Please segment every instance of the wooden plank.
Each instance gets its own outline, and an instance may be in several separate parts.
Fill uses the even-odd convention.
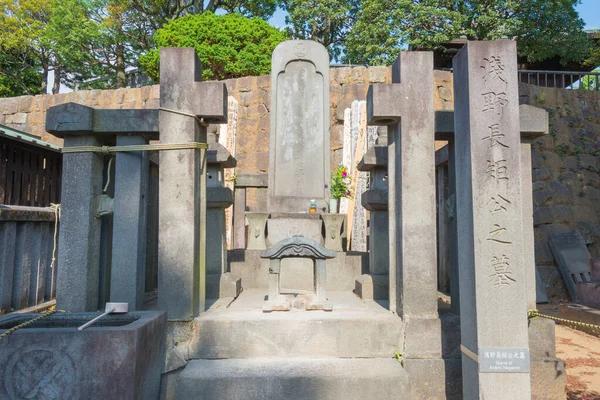
[[[591,282],[591,277],[589,272],[585,272],[581,274],[583,278],[583,281],[586,282]]]
[[[7,156],[7,144],[4,140],[0,140],[0,204],[7,204],[5,199],[6,191],[6,174],[7,164],[6,160]]]
[[[56,263],[52,269],[51,267],[52,255],[54,244],[54,224],[49,224],[46,229],[50,238],[50,245],[46,247],[42,260],[48,267],[47,271],[45,275],[44,292],[44,298],[46,302],[55,298],[56,275],[57,273],[57,267]],[[58,240],[56,244],[58,245]]]
[[[60,203],[62,186],[62,154],[57,154],[54,156],[55,160],[55,182],[56,182],[54,195],[52,198],[52,203]]]
[[[0,225],[0,243],[3,243],[0,247],[0,310],[7,312],[11,311],[12,295],[12,287],[14,271],[15,253],[16,230],[17,222],[2,222]]]
[[[46,224],[39,222],[30,222],[26,223],[27,229],[26,238],[28,250],[30,253],[29,272],[30,276],[29,283],[29,294],[27,307],[35,305],[39,303],[38,294],[38,287],[40,283],[40,274],[43,280],[43,272],[44,266],[40,263],[40,258],[42,235],[42,224]]]
[[[6,176],[6,183],[5,204],[13,205],[13,197],[14,183],[14,164],[15,150],[13,144],[7,144],[7,153]]]
[[[42,199],[43,187],[44,157],[43,153],[40,153],[37,158],[36,179],[35,201],[35,205],[39,207],[44,206]]]
[[[575,282],[578,283],[582,283],[583,281],[581,276],[580,273],[574,273],[576,274],[572,274],[572,276]]]
[[[12,204],[17,205],[22,205],[22,195],[23,167],[23,151],[21,147],[15,146],[15,156],[13,166],[14,179],[13,194]]]

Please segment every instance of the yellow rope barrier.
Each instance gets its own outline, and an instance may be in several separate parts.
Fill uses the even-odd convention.
[[[106,154],[111,154],[117,152],[146,151],[159,151],[174,150],[197,149],[208,149],[208,143],[192,142],[189,143],[158,144],[135,145],[117,146],[80,146],[66,147],[62,148],[62,153],[71,153],[90,152]]]
[[[540,313],[537,309],[529,309],[528,312],[528,318],[539,317],[553,320],[557,322],[563,323],[567,325],[577,326],[587,328],[591,330],[593,334],[600,337],[600,325],[598,325],[576,321],[566,319]]]

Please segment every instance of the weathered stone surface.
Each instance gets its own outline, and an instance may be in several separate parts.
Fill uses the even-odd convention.
[[[555,325],[554,321],[537,317],[535,318],[530,318],[528,324],[528,328],[530,352],[532,360],[542,360],[556,357]]]
[[[263,250],[267,248],[266,240],[265,235],[265,230],[269,213],[248,212],[245,214],[248,221],[248,243],[246,247],[249,250]]]
[[[322,244],[323,240],[322,232],[323,222],[320,218],[320,214],[271,214],[271,218],[267,222],[268,237],[267,238],[267,246],[272,246],[284,239],[297,235],[301,235]]]
[[[21,329],[2,339],[0,350],[0,367],[3,372],[0,378],[0,397],[19,399],[35,396],[39,398],[66,398],[107,399],[125,398],[132,399],[152,399],[158,397],[161,371],[164,359],[166,314],[158,312],[135,312],[122,315],[109,315],[82,332],[76,328],[100,314],[96,313],[59,313],[45,318],[29,327],[37,329]],[[40,314],[21,314],[0,318],[0,332],[38,316]],[[152,351],[140,351],[140,349],[152,349]]]
[[[219,400],[242,398],[250,400],[269,400],[282,399],[297,400],[310,398],[328,400],[342,399],[357,400],[368,398],[374,400],[388,400],[390,393],[400,394],[409,392],[408,376],[398,361],[390,359],[304,359],[260,359],[238,360],[199,360],[190,362],[178,377],[177,398],[189,398]]]
[[[527,283],[526,270],[518,267],[525,262],[523,216],[520,204],[522,200],[521,139],[519,130],[516,49],[515,43],[506,39],[493,42],[468,42],[453,60],[454,71],[457,181],[472,183],[458,185],[457,192],[458,248],[460,282],[475,282],[460,288],[461,306],[461,341],[465,348],[476,354],[483,348],[528,348],[527,321]],[[525,399],[531,398],[529,373],[482,373],[472,359],[463,353],[463,396],[468,399],[483,397]],[[502,313],[491,312],[490,304],[502,304]]]
[[[461,363],[459,359],[452,360],[434,359],[405,359],[404,364],[406,370],[409,375],[411,388],[410,393],[413,400],[431,399],[462,400]]]
[[[131,310],[139,310],[143,307],[145,288],[145,276],[147,245],[147,208],[148,202],[147,196],[149,181],[149,169],[148,152],[120,152],[116,154],[115,167],[115,195],[113,221],[113,234],[110,295],[111,302],[127,302]],[[116,141],[118,146],[147,144],[147,140],[140,136],[119,136]]]
[[[390,309],[403,316],[425,317],[437,314],[436,278],[435,199],[431,194],[435,192],[434,153],[434,129],[433,84],[430,91],[422,89],[423,82],[433,82],[433,70],[432,53],[426,52],[402,53],[392,67],[392,79],[394,83],[390,85],[373,85],[370,89],[372,103],[367,102],[367,113],[372,124],[374,118],[378,123],[392,123],[402,117],[399,123],[388,129],[388,183],[390,278]],[[398,98],[406,98],[412,100],[399,102]],[[407,343],[412,339],[407,337]]]
[[[325,242],[324,244],[325,248],[336,251],[343,251],[342,244],[342,237],[343,233],[342,229],[346,219],[346,215],[342,214],[321,214],[321,217],[323,220],[325,231]]]
[[[564,400],[566,397],[567,372],[565,363],[559,359],[547,359],[543,360],[532,360],[531,365],[531,398],[534,400]]]
[[[159,188],[159,294],[159,305],[168,312],[169,320],[190,320],[204,310],[206,262],[205,222],[206,216],[206,184],[205,165],[201,165],[201,150],[179,150],[160,153]],[[225,121],[227,116],[227,96],[225,84],[214,82],[200,83],[201,71],[200,63],[193,49],[161,48],[161,89],[160,93],[161,107],[192,113],[214,123]],[[194,118],[165,111],[159,111],[159,125],[162,143],[206,142],[207,137],[206,128],[197,122]],[[188,185],[180,184],[181,180],[195,183]]]
[[[402,320],[380,309],[376,310],[367,308],[359,310],[340,309],[330,313],[295,312],[291,313],[263,313],[258,310],[249,310],[209,311],[195,320],[195,328],[198,334],[190,349],[190,355],[192,359],[202,358],[207,359],[273,357],[295,358],[305,357],[372,358],[382,357],[389,358],[397,349],[402,349],[404,340],[404,330]],[[242,333],[245,340],[239,340]]]
[[[271,212],[306,212],[311,199],[316,200],[319,209],[325,207],[328,196],[325,184],[329,182],[330,165],[329,146],[329,57],[325,48],[317,42],[309,41],[287,41],[278,45],[273,53],[272,62],[271,121],[268,207]]]
[[[102,155],[94,153],[68,153],[63,155],[63,180],[61,188],[61,229],[59,233],[58,257],[60,268],[57,273],[57,308],[71,312],[96,311],[99,307],[99,273],[101,219],[96,217],[98,196],[102,194],[102,173],[104,164]],[[102,142],[91,136],[65,136],[65,147],[76,146],[100,146]],[[91,125],[79,118],[82,127]],[[75,126],[70,124],[67,129]]]
[[[405,357],[413,359],[438,359],[442,357],[441,324],[440,318],[434,317],[418,317],[408,316],[405,329],[406,333]]]

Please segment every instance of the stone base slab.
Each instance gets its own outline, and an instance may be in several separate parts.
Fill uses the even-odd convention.
[[[254,358],[256,359],[199,360],[191,361],[180,374],[177,382],[176,395],[178,399],[187,399],[228,400],[234,399],[255,400],[304,400],[308,399],[331,400],[387,400],[393,398],[405,398],[410,391],[409,387],[408,374],[396,360],[390,358],[380,359],[317,359],[312,358],[278,359]]]
[[[355,288],[354,290],[357,295],[363,299],[376,300],[389,300],[389,275],[376,275],[364,274],[355,280]]]

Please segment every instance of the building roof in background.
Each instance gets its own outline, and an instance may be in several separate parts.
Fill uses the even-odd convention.
[[[61,152],[61,147],[56,145],[51,144],[43,141],[38,137],[3,125],[0,125],[0,137],[6,137],[27,144],[57,152]]]

